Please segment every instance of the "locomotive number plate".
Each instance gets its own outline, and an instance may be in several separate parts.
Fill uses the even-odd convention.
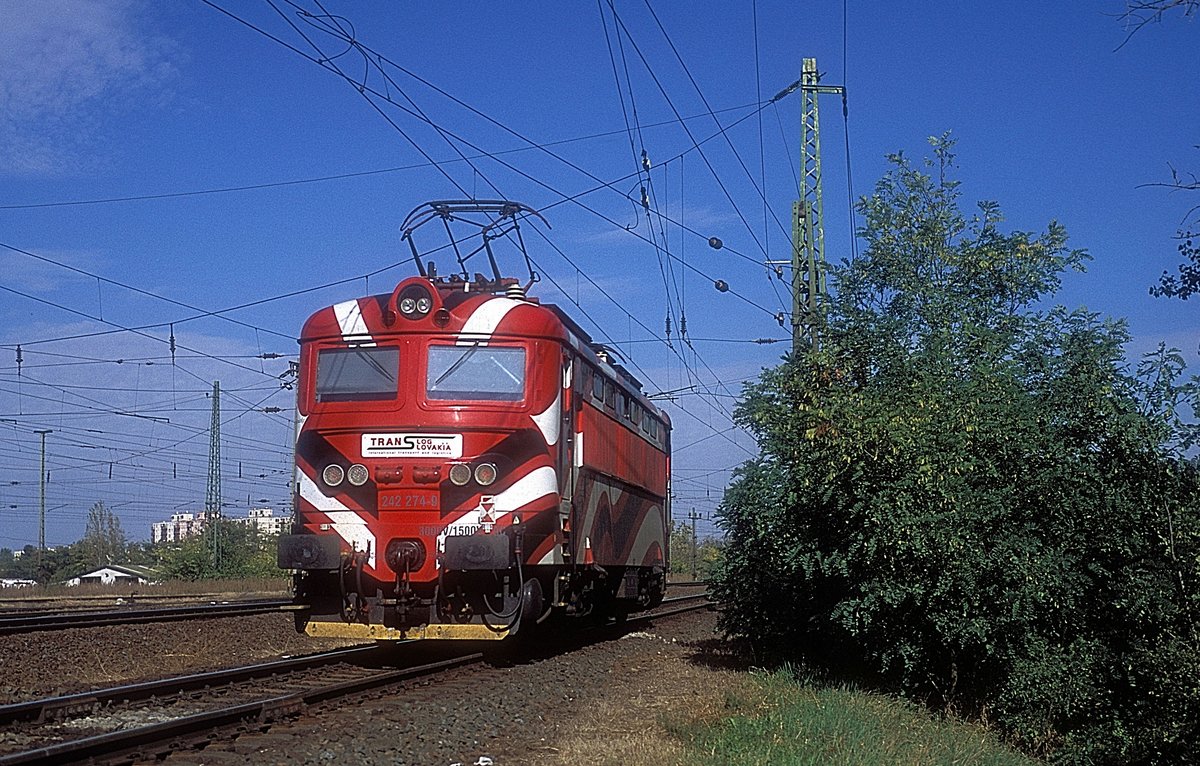
[[[439,493],[435,491],[385,491],[379,493],[378,501],[380,510],[439,510]]]
[[[407,434],[403,433],[383,434],[364,433],[361,438],[361,453],[364,458],[377,457],[439,458],[456,459],[462,457],[463,439],[462,434]]]

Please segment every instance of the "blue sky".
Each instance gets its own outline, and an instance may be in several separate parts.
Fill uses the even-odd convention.
[[[921,157],[927,137],[949,130],[956,136],[964,198],[999,200],[1013,229],[1037,231],[1056,218],[1094,259],[1085,275],[1068,275],[1056,301],[1130,319],[1133,357],[1165,340],[1195,359],[1200,323],[1194,304],[1150,298],[1146,289],[1177,262],[1172,235],[1198,197],[1140,185],[1167,179],[1170,167],[1200,170],[1198,23],[1175,14],[1125,40],[1121,3],[812,2],[652,3],[658,23],[643,0],[604,3],[452,4],[322,2],[363,46],[389,60],[382,71],[285,2],[215,2],[229,12],[313,56],[305,35],[354,81],[387,94],[443,131],[375,97],[373,106],[352,84],[202,2],[0,2],[0,243],[63,265],[0,249],[0,507],[0,547],[37,543],[38,429],[54,429],[48,437],[47,543],[68,543],[81,535],[87,508],[99,499],[117,510],[132,538],[145,538],[151,521],[204,504],[211,381],[222,383],[223,495],[233,514],[260,503],[286,508],[291,395],[278,381],[290,355],[303,318],[322,305],[389,288],[411,272],[397,233],[406,212],[427,199],[502,195],[544,209],[553,228],[530,243],[544,276],[538,295],[568,308],[595,337],[621,346],[649,392],[688,389],[667,407],[676,422],[676,516],[715,508],[731,467],[752,454],[754,444],[727,419],[742,382],[779,359],[785,344],[753,344],[751,339],[787,337],[773,317],[789,299],[759,262],[788,257],[787,234],[798,139],[798,98],[753,109],[797,78],[802,57],[816,57],[827,82],[848,87],[848,126],[835,99],[822,102],[827,254],[832,261],[849,255],[846,131],[855,193],[868,193],[894,150]],[[624,194],[639,195],[620,94],[630,111],[630,92],[651,163],[654,207],[697,233],[663,224],[673,263],[666,290],[645,220]],[[693,349],[659,342],[668,310],[686,316]],[[354,177],[235,191],[183,194],[345,175]],[[190,316],[307,290],[212,318]],[[495,124],[396,69],[397,65],[469,105]],[[723,295],[681,261],[733,288]],[[171,357],[163,323],[174,323],[176,358]],[[618,184],[563,202],[598,185],[594,177]],[[710,107],[729,135],[693,145],[718,133]],[[726,242],[721,252],[705,245],[708,235]],[[559,159],[523,141],[552,145]],[[147,326],[143,334],[98,331]],[[314,0],[294,3],[319,15]]]

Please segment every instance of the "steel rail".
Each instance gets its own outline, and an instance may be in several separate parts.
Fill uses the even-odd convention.
[[[167,696],[203,688],[229,684],[358,658],[381,651],[379,646],[373,645],[344,648],[321,653],[213,671],[198,673],[87,691],[63,696],[44,698],[0,706],[0,725],[23,720],[43,720],[52,716],[55,711],[67,711],[119,701],[132,701],[157,696]]]
[[[106,593],[88,593],[65,595],[31,596],[27,595],[8,595],[21,592],[17,589],[0,591],[0,603],[5,611],[18,611],[21,604],[37,604],[59,602],[113,601],[118,599],[133,603],[137,601],[190,601],[210,602],[220,600],[230,600],[230,591],[174,594],[131,591]],[[263,595],[278,593],[283,591],[265,591],[254,591]]]
[[[270,612],[299,610],[305,608],[289,599],[268,600],[129,609],[38,613],[29,615],[17,614],[0,614],[0,635],[58,629],[144,623],[173,620],[252,615]]]
[[[311,689],[226,707],[218,710],[185,716],[161,723],[86,737],[78,740],[57,743],[0,757],[0,766],[15,766],[19,764],[58,764],[90,758],[114,756],[163,742],[241,723],[267,724],[275,720],[297,714],[308,705],[452,668],[480,661],[484,655],[480,652],[423,665],[387,671]]]
[[[0,766],[35,764],[58,764],[92,758],[120,757],[165,752],[154,748],[156,744],[169,742],[236,725],[262,726],[301,713],[307,706],[453,668],[477,663],[485,657],[484,652],[476,652],[423,665],[389,670],[313,688],[181,717],[157,724],[106,733],[0,756]],[[81,693],[0,707],[0,722],[19,720],[41,720],[56,710],[70,710],[107,701],[140,699],[161,694],[165,695],[325,664],[331,664],[351,657],[379,652],[378,646],[367,646],[336,650],[316,655]],[[624,627],[678,614],[711,608],[707,602],[637,615],[624,622]],[[663,600],[665,605],[707,599],[704,593]]]

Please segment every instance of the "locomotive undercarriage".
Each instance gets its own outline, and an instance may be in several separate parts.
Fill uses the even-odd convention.
[[[351,557],[339,571],[298,571],[295,580],[297,600],[309,607],[296,615],[297,629],[313,636],[396,640],[429,638],[481,640],[496,640],[519,634],[523,638],[535,632],[537,626],[549,620],[576,618],[603,621],[651,608],[662,602],[666,575],[661,567],[531,566],[492,570],[444,571],[435,582],[413,583],[400,576],[395,582],[383,583],[366,573],[362,560]]]

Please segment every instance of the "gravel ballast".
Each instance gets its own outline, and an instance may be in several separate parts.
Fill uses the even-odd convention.
[[[266,731],[214,742],[205,749],[171,755],[168,763],[389,764],[611,764],[684,762],[684,748],[665,731],[668,721],[694,719],[720,703],[735,674],[712,667],[715,616],[705,611],[667,618],[593,644],[534,660],[500,660],[454,672],[436,681],[330,703],[297,719],[275,723]],[[0,637],[0,664],[4,669],[0,701],[8,702],[145,679],[200,671],[334,648],[350,642],[311,639],[295,632],[289,615],[272,614],[185,622],[66,630]]]

